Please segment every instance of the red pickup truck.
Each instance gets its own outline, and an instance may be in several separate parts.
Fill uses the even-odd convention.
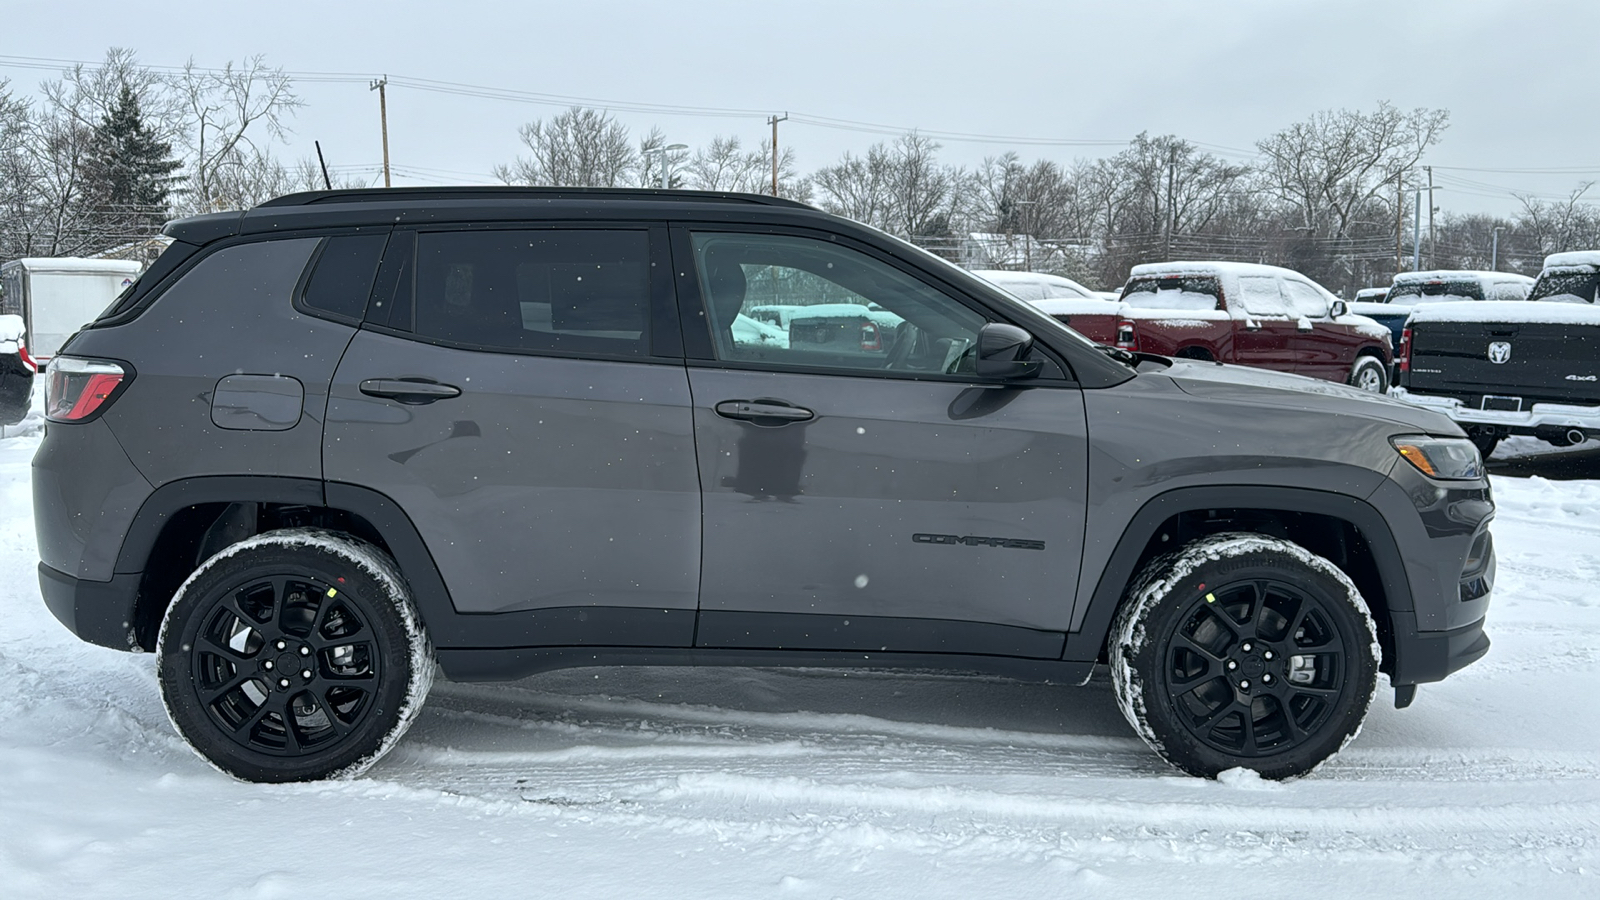
[[[1093,307],[1091,301],[1080,301],[1071,309],[1053,309],[1060,301],[1034,301],[1038,307],[1088,337],[1123,348],[1166,356],[1213,360],[1297,373],[1379,392],[1388,390],[1393,337],[1388,329],[1367,317],[1350,314],[1345,303],[1301,274],[1274,266],[1219,262],[1172,262],[1134,266],[1117,306]]]

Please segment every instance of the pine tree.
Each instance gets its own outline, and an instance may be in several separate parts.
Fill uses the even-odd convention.
[[[182,164],[172,156],[171,144],[159,140],[143,120],[138,95],[127,85],[123,85],[117,104],[94,130],[85,165],[86,196],[107,246],[155,234],[169,216],[169,197],[180,177],[173,174]]]

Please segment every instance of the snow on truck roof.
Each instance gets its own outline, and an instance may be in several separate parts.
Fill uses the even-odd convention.
[[[1600,268],[1600,250],[1586,250],[1557,253],[1547,256],[1544,261],[1544,268],[1570,267],[1585,266]]]
[[[1216,275],[1236,277],[1242,275],[1290,275],[1311,280],[1299,272],[1275,266],[1249,263],[1208,261],[1175,261],[1171,262],[1141,264],[1133,267],[1129,279],[1146,276],[1181,275]]]
[[[1477,270],[1427,270],[1403,272],[1394,275],[1393,282],[1397,285],[1404,283],[1442,281],[1466,281],[1492,278],[1500,280],[1520,281],[1532,285],[1534,278],[1513,273]]]

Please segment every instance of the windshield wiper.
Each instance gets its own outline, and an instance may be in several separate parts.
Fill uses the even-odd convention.
[[[1128,350],[1104,344],[1096,344],[1097,348],[1113,359],[1132,367],[1136,367],[1139,359],[1136,354]]]

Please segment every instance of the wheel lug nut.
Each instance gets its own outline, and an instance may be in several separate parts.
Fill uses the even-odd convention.
[[[312,676],[312,672],[309,668],[301,671],[301,676],[305,679],[309,680]]]
[[[1239,682],[1240,688],[1245,690],[1249,689],[1250,684],[1248,680],[1243,680]]]
[[[1269,674],[1264,674],[1262,677],[1263,683],[1270,684],[1272,681],[1272,676]]]
[[[279,686],[282,688],[288,688],[290,685],[290,681],[287,679],[279,679]]]
[[[278,640],[275,645],[277,650],[284,650],[287,646],[285,641],[281,640]]]
[[[263,663],[263,667],[268,670],[273,669],[274,663],[270,660],[268,660]]]
[[[1243,642],[1241,649],[1246,652],[1250,652],[1252,648],[1252,644],[1249,642]]]
[[[311,652],[309,647],[301,646],[299,650],[300,655],[304,656],[308,656]]]
[[[1268,650],[1263,653],[1263,657],[1268,660],[1274,659],[1274,653],[1270,650]]]
[[[1238,665],[1236,661],[1230,660],[1226,664],[1228,670],[1235,670]]]

